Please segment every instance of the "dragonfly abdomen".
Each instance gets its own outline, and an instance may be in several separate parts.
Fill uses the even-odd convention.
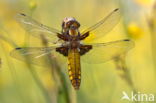
[[[80,86],[81,78],[81,74],[80,59],[80,55],[77,49],[73,48],[75,49],[70,49],[68,53],[68,67],[69,79],[70,79],[73,86],[76,90],[78,90]]]

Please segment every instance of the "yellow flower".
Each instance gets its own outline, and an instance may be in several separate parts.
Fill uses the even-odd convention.
[[[36,10],[37,4],[34,0],[33,0],[31,1],[30,1],[29,5],[30,9],[34,10],[35,8]]]
[[[128,31],[131,37],[135,39],[138,39],[142,36],[143,32],[142,30],[136,23],[132,22],[128,25]]]
[[[140,5],[145,6],[149,6],[153,4],[154,2],[154,0],[133,0]]]

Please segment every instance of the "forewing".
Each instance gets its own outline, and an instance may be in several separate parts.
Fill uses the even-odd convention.
[[[52,28],[51,28],[40,23],[28,16],[24,14],[18,14],[16,17],[16,19],[27,32],[33,36],[40,38],[44,36],[44,38],[46,38],[49,42],[53,42],[57,40],[58,38],[57,39],[57,34],[60,34],[60,31],[56,29]]]
[[[134,42],[129,40],[118,40],[120,41],[116,41],[105,43],[89,44],[86,45],[92,45],[92,49],[88,52],[85,54],[81,56],[81,60],[88,63],[102,63],[106,61],[110,60],[125,53],[129,50],[134,46]]]
[[[60,60],[61,63],[63,59],[64,60],[63,56],[58,53],[55,51],[55,47],[27,47],[25,48],[17,48],[13,50],[10,54],[11,56],[17,59],[25,62],[34,64],[42,66],[45,66],[49,61],[49,59],[47,58],[51,57],[51,60]]]
[[[89,38],[90,37],[94,40],[99,38],[103,36],[107,33],[112,30],[115,25],[119,22],[121,16],[120,11],[119,9],[116,9],[114,10],[107,16],[97,23],[85,30],[81,33],[82,35],[88,32],[89,32],[90,36],[89,34],[89,37],[86,38]]]

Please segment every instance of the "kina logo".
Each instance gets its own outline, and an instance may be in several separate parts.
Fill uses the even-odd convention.
[[[155,95],[153,94],[148,94],[139,92],[135,93],[132,91],[129,96],[129,94],[128,94],[124,91],[123,90],[121,100],[135,101],[144,101],[151,102],[155,101]]]

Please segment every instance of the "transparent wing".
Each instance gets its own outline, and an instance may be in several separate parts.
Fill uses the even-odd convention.
[[[82,56],[81,55],[81,60],[88,63],[102,63],[104,62],[112,59],[115,58],[115,57],[125,53],[129,50],[134,46],[134,42],[126,39],[127,40],[122,40],[116,41],[105,43],[89,44],[86,45],[91,45],[93,46],[91,50]]]
[[[90,33],[89,37],[86,38],[86,39],[90,37],[94,40],[95,39],[101,38],[100,37],[105,35],[107,33],[112,30],[115,25],[119,22],[121,16],[120,11],[119,9],[114,9],[116,10],[113,10],[110,14],[100,21],[92,26],[85,30],[81,33],[82,35],[88,32]]]
[[[24,61],[28,63],[31,63],[43,66],[47,64],[47,62],[49,62],[48,58],[49,56],[54,60],[60,60],[58,61],[63,62],[62,60],[66,59],[60,54],[55,51],[55,48],[57,47],[27,47],[25,48],[17,48],[12,51],[11,51],[10,55],[15,58],[19,60]]]
[[[57,40],[58,38],[57,39],[57,34],[61,32],[60,31],[56,29],[48,27],[36,21],[30,17],[24,14],[18,14],[16,17],[16,19],[21,25],[25,30],[33,36],[40,38],[42,37],[40,36],[44,36],[48,41],[53,42]]]

